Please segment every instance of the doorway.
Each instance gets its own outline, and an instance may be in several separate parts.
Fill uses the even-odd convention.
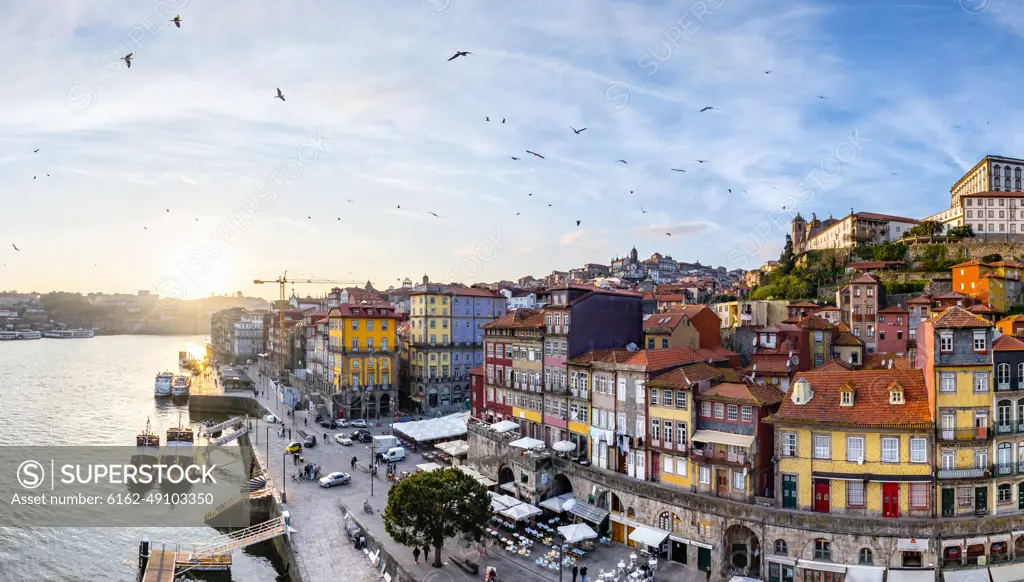
[[[782,475],[782,507],[788,509],[797,509],[797,477],[794,475]]]
[[[883,517],[895,518],[899,517],[899,483],[887,483],[882,483],[882,513]]]
[[[988,513],[988,506],[987,501],[988,487],[975,487],[975,515],[984,515]]]
[[[711,550],[707,548],[699,547],[698,550],[698,570],[705,572],[710,571],[711,565]]]
[[[814,484],[814,512],[829,513],[830,511],[830,481],[826,480],[816,480]]]
[[[727,496],[728,490],[728,479],[727,472],[723,470],[716,470],[716,496],[723,497]]]
[[[951,517],[955,516],[955,490],[951,488],[943,488],[941,492],[941,511],[943,517]],[[1024,497],[1020,503],[1024,504]]]

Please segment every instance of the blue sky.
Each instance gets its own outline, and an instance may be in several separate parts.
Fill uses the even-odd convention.
[[[947,208],[950,184],[987,153],[1024,157],[1024,135],[1012,126],[1020,83],[1014,56],[1023,49],[1024,7],[1006,0],[796,1],[709,0],[676,2],[589,0],[497,2],[432,0],[399,3],[269,2],[170,0],[154,3],[102,0],[90,3],[8,3],[0,27],[0,47],[11,57],[0,64],[8,83],[0,112],[0,190],[5,212],[0,289],[153,292],[193,298],[215,292],[274,293],[250,281],[282,274],[374,282],[382,289],[405,277],[476,281],[544,274],[589,262],[605,262],[635,245],[643,256],[659,250],[681,260],[752,269],[779,252],[793,211],[824,217],[862,210],[920,217]],[[129,70],[117,59],[129,52],[136,54]],[[475,53],[447,63],[457,49]],[[315,286],[296,286],[298,293],[323,291]],[[182,28],[166,25],[180,13]],[[278,86],[288,101],[273,99]]]

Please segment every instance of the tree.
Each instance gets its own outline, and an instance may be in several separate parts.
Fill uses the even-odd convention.
[[[912,236],[927,236],[930,240],[937,235],[941,235],[944,229],[945,224],[935,221],[923,221],[907,231],[907,235]]]
[[[947,235],[951,237],[964,238],[973,238],[975,234],[971,225],[969,224],[964,224],[964,225],[948,229]]]
[[[986,255],[981,258],[981,262],[988,263],[992,263],[1002,261],[1002,256],[998,253],[995,253]]]
[[[485,488],[470,476],[455,468],[446,468],[410,475],[392,487],[388,496],[388,504],[383,517],[386,532],[396,541],[408,547],[422,547],[428,544],[434,548],[434,567],[441,567],[441,549],[446,538],[458,537],[471,541],[479,541],[491,516],[490,500]]]
[[[788,275],[793,269],[795,265],[795,257],[791,235],[787,234],[784,249],[780,256],[778,269],[784,275]]]

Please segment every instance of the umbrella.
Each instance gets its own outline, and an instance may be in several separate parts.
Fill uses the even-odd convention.
[[[529,504],[520,504],[508,508],[500,512],[504,516],[517,521],[528,518],[541,513],[541,509]]]
[[[518,424],[512,421],[504,420],[494,424],[490,427],[493,431],[501,433],[510,431],[515,430],[519,428]]]
[[[528,450],[544,448],[544,442],[540,440],[529,437],[524,437],[509,443],[509,446]]]
[[[576,444],[571,441],[558,441],[553,444],[552,447],[555,451],[562,452],[570,452],[576,450]]]
[[[580,523],[582,524],[574,524],[558,527],[558,531],[566,541],[568,543],[574,543],[589,539],[594,539],[599,536],[589,525]]]

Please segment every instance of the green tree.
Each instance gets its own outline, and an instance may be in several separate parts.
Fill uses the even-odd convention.
[[[927,236],[931,240],[934,236],[941,235],[944,230],[944,224],[936,221],[923,221],[907,231],[907,235],[912,236]]]
[[[795,255],[791,235],[787,234],[784,249],[780,256],[778,269],[783,275],[787,275],[794,269],[795,263]]]
[[[981,262],[988,263],[998,262],[1003,260],[1001,254],[996,253],[986,255],[981,258]]]
[[[383,517],[386,532],[399,543],[409,547],[422,547],[428,544],[434,548],[434,567],[442,567],[441,550],[445,539],[459,537],[471,541],[479,541],[491,516],[490,500],[485,488],[470,476],[455,468],[447,468],[411,475],[389,489],[388,504]]]
[[[975,234],[971,225],[969,224],[964,224],[964,225],[948,229],[947,235],[951,237],[964,238],[973,238]]]

